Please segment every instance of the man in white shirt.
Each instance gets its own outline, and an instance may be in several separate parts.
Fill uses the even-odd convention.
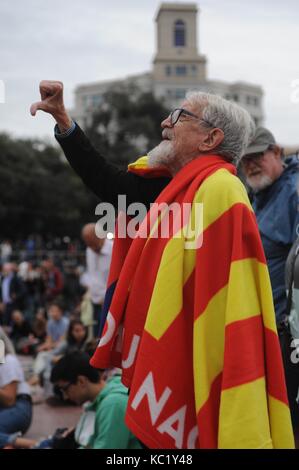
[[[94,329],[94,333],[95,337],[99,337],[104,325],[104,319],[101,318],[101,313],[106,290],[111,259],[113,242],[106,238],[98,238],[95,231],[95,224],[89,223],[82,228],[82,238],[87,246],[86,253],[86,271],[83,282],[88,287],[93,308],[93,317],[95,322]]]
[[[11,354],[6,354],[4,363],[0,365],[0,449],[10,445],[14,445],[16,440],[21,434],[26,432],[30,426],[32,415],[32,404],[29,385],[25,382],[23,370],[17,357]]]

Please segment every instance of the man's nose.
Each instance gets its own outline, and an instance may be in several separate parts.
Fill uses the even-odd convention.
[[[257,166],[255,161],[253,160],[255,159],[245,159],[241,162],[243,163],[243,168],[249,170],[255,168]]]
[[[171,119],[169,114],[169,116],[161,122],[161,126],[164,130],[164,128],[169,128],[173,127],[171,123]]]

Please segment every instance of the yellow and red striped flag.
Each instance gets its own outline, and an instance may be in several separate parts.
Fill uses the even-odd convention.
[[[294,443],[279,344],[276,328],[270,281],[257,224],[244,187],[235,174],[235,168],[218,156],[200,156],[184,167],[171,181],[156,200],[156,204],[191,204],[187,221],[170,213],[171,229],[167,237],[157,236],[164,217],[155,206],[151,208],[139,229],[139,235],[149,230],[146,238],[137,235],[133,240],[116,238],[109,281],[106,325],[98,347],[91,361],[92,365],[99,368],[121,366],[123,370],[123,382],[130,390],[126,421],[132,432],[149,448],[294,448]],[[194,227],[200,229],[196,237],[203,242],[190,247],[187,242]],[[130,169],[148,177],[145,161],[141,161]],[[203,203],[202,226],[197,227],[196,206]]]

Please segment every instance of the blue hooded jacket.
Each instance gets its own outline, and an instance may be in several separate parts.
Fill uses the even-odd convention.
[[[284,315],[286,308],[285,264],[292,244],[299,235],[299,212],[298,205],[299,201],[298,192],[299,161],[296,155],[285,159],[285,168],[282,174],[272,185],[265,189],[254,194],[252,203],[256,216],[267,261],[271,280],[274,302],[277,324],[281,323],[284,319]]]

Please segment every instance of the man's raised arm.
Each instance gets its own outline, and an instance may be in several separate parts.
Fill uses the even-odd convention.
[[[41,101],[35,103],[31,105],[30,111],[33,117],[36,115],[37,110],[41,110],[47,113],[51,114],[56,121],[58,126],[61,133],[63,133],[70,129],[72,125],[72,120],[65,109],[63,97],[63,83],[59,81],[45,81],[40,82],[40,87]]]
[[[137,202],[141,202],[148,207],[153,202],[171,179],[164,177],[147,179],[125,171],[107,162],[92,145],[84,133],[77,124],[73,122],[66,110],[63,98],[63,83],[59,81],[42,81],[40,84],[41,101],[32,104],[30,111],[34,117],[37,111],[41,110],[52,115],[58,125],[55,128],[55,136],[63,151],[69,163],[82,180],[86,186],[90,188],[96,195],[104,201],[111,202],[116,208],[118,201],[118,195],[123,194],[127,195],[127,203]]]

